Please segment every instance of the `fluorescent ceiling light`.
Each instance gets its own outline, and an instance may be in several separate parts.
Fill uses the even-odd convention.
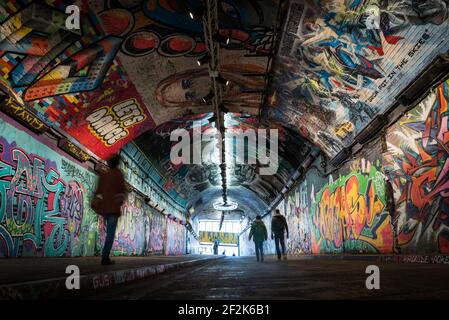
[[[221,202],[217,202],[213,204],[214,209],[220,211],[230,211],[234,210],[238,208],[238,204],[235,202],[230,202],[232,201],[225,203]]]

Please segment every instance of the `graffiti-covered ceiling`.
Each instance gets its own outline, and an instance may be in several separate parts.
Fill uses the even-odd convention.
[[[79,0],[74,2],[80,9],[80,29],[70,29],[66,23],[68,2],[49,0],[44,2],[24,1],[1,1],[0,22],[0,88],[31,110],[49,126],[60,130],[100,159],[106,159],[132,141],[148,156],[157,172],[156,177],[168,194],[188,200],[200,197],[200,192],[222,186],[218,162],[175,166],[170,160],[170,131],[179,128],[191,129],[193,119],[202,121],[203,131],[216,125],[211,119],[213,109],[210,101],[202,101],[210,90],[210,77],[208,65],[199,65],[198,60],[207,54],[203,26],[203,19],[196,14],[203,4],[201,0],[176,1],[172,0],[99,0],[95,1]],[[222,101],[227,109],[241,113],[228,117],[227,128],[253,128],[257,120],[246,115],[258,115],[265,87],[269,53],[274,46],[273,29],[277,22],[279,0],[218,0],[218,30],[215,41],[220,42],[220,76],[229,82],[224,91]],[[245,188],[254,198],[258,196],[267,203],[284,184],[302,156],[304,141],[297,139],[298,150],[285,152],[276,175],[265,179],[259,176],[256,165],[229,167],[229,185]],[[290,137],[280,125],[283,147]]]
[[[205,163],[174,165],[169,158],[174,141],[170,141],[169,132],[184,127],[191,135],[194,121],[201,121],[201,131],[216,127],[211,102],[202,100],[210,91],[210,76],[207,64],[199,65],[197,61],[207,54],[202,19],[198,14],[202,0],[99,0],[55,1],[0,0],[0,89],[8,94],[49,126],[71,138],[75,143],[100,159],[106,159],[130,142],[144,152],[153,165],[161,184],[165,190],[188,201],[192,205],[218,199],[221,182],[220,169],[213,153]],[[228,109],[225,119],[226,131],[271,127],[279,130],[279,160],[277,173],[273,175],[260,175],[260,163],[228,165],[226,177],[230,195],[255,197],[247,203],[248,210],[258,211],[261,203],[268,204],[275,197],[310,150],[309,141],[320,147],[329,157],[333,157],[344,147],[352,144],[356,136],[376,116],[392,106],[398,94],[423,71],[433,58],[449,49],[448,0],[421,1],[417,0],[217,0],[219,26],[214,39],[220,46],[219,75],[230,82],[223,91],[223,105]],[[68,2],[80,7],[80,29],[70,29],[66,23]],[[228,138],[226,145],[227,157],[236,156],[231,151],[233,144]],[[270,58],[277,46],[274,67],[270,69]],[[217,143],[210,141],[199,144],[203,150]],[[279,24],[284,27],[278,39],[274,32]],[[272,78],[267,89],[267,74],[271,71]]]
[[[31,1],[2,0],[0,15],[0,87],[35,111],[48,125],[59,128],[96,155],[104,159],[115,153],[125,144],[145,131],[189,113],[202,113],[212,111],[211,102],[202,99],[210,91],[210,78],[207,65],[198,66],[197,60],[206,54],[202,17],[190,18],[190,12],[196,12],[201,5],[201,0],[178,1],[168,0],[98,0],[94,1],[80,0],[74,2],[80,9],[80,29],[68,29],[66,25],[66,5],[63,1],[47,0],[44,4]],[[216,41],[220,41],[221,49],[220,75],[229,82],[222,99],[228,108],[250,114],[258,114],[265,82],[268,54],[273,44],[273,28],[278,6],[277,1],[233,0],[220,0],[218,10],[220,23]]]
[[[184,199],[189,200],[189,206],[195,206],[197,201],[210,204],[204,209],[211,209],[212,200],[218,200],[216,190],[221,190],[222,181],[219,167],[217,141],[215,137],[208,139],[204,136],[209,130],[215,128],[215,120],[212,112],[207,114],[193,115],[167,122],[153,130],[148,131],[134,140],[137,147],[145,153],[162,178],[161,184],[168,193],[173,190]],[[234,113],[229,113],[225,115],[226,140],[227,184],[231,195],[235,188],[243,190],[247,197],[247,204],[251,203],[251,197],[256,197],[261,201],[266,204],[273,200],[286,183],[290,177],[310,152],[310,145],[296,133],[284,128],[280,125],[271,124],[270,129],[278,129],[278,161],[276,174],[271,175],[264,175],[259,171],[262,167],[261,163],[249,164],[241,164],[238,160],[244,156],[248,159],[248,153],[257,152],[258,144],[248,145],[244,150],[244,154],[239,154],[237,140],[230,139],[230,135],[236,130],[260,129],[264,128],[256,116],[252,116]],[[191,153],[191,164],[182,163],[176,166],[170,157],[170,153],[180,142],[176,140],[171,142],[170,135],[175,129],[186,129],[189,133],[189,149]],[[195,147],[194,128],[199,128],[203,136],[200,146],[201,150],[198,154],[202,157],[201,164],[195,164],[193,157]],[[238,197],[234,195],[230,199],[241,197],[241,193]],[[254,212],[258,210],[248,210]]]
[[[382,113],[395,103],[395,99],[426,67],[438,55],[449,50],[449,0],[294,0],[289,3],[274,70],[274,78],[266,111],[272,119],[280,120],[296,130],[315,143],[332,158],[343,148],[352,144],[354,138],[377,114]]]

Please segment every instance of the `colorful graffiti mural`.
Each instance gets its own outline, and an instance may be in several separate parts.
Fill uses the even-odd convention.
[[[286,218],[289,226],[289,239],[286,240],[287,250],[288,254],[304,254],[311,253],[311,242],[310,221],[309,217],[310,211],[310,206],[309,195],[307,188],[308,181],[304,180],[298,187],[289,194],[287,199],[282,201],[278,208]]]
[[[198,0],[180,1],[143,0],[133,1],[131,5],[122,1],[105,1],[91,6],[96,13],[106,34],[123,39],[118,56],[150,111],[157,125],[182,116],[188,107],[200,112],[209,112],[211,108],[201,100],[209,91],[208,68],[198,67],[196,60],[206,54],[206,47],[204,41],[204,32],[201,17],[196,16],[192,19],[189,12],[197,12],[202,3]],[[261,102],[261,91],[264,86],[264,75],[268,58],[263,56],[268,54],[273,44],[273,28],[276,24],[276,15],[277,1],[249,1],[219,0],[218,5],[219,30],[216,39],[221,47],[221,55],[224,62],[221,70],[223,77],[231,81],[224,93],[224,102],[233,107],[256,109]],[[259,56],[255,57],[244,56],[252,53]]]
[[[181,224],[177,222],[167,218],[166,223],[167,230],[166,233],[166,249],[165,251],[166,255],[180,255],[185,253],[186,249],[186,231],[185,227]]]
[[[69,30],[65,25],[65,5],[56,1],[41,3],[22,1],[8,1],[0,4],[3,9],[0,13],[1,28],[0,41],[1,88],[19,98],[20,102],[35,110],[40,118],[50,126],[60,127],[94,153],[104,159],[118,150],[128,141],[143,131],[155,125],[139,95],[123,69],[115,58],[122,42],[121,38],[105,34],[95,15],[89,8],[86,1],[76,2],[81,8],[81,30]],[[106,108],[110,108],[106,115],[99,116]]]
[[[163,253],[164,247],[164,236],[167,226],[166,227],[167,222],[166,217],[155,210],[151,210],[150,216],[149,217],[150,221],[148,237],[148,241],[147,252],[150,253]]]
[[[447,0],[423,1],[345,1],[341,0],[323,1],[294,0],[290,2],[276,65],[274,69],[275,75],[267,111],[272,118],[283,121],[313,141],[329,155],[333,156],[346,146],[352,143],[355,137],[373,118],[377,113],[381,113],[393,104],[397,95],[417,76],[423,71],[433,58],[449,49],[449,41],[445,36],[449,30],[449,8]]]
[[[201,231],[199,232],[200,242],[202,242],[213,243],[215,239],[219,239],[220,243],[227,244],[238,244],[238,233],[223,232]]]
[[[317,159],[302,181],[277,208],[286,216],[290,229],[290,237],[287,242],[289,254],[348,253],[392,253],[394,238],[390,214],[387,208],[385,185],[385,175],[383,174],[380,156],[380,149],[376,147],[374,149],[345,165],[335,173],[326,177],[318,166],[321,159]]]
[[[44,138],[37,136],[10,119],[6,120],[6,116],[0,115],[0,257],[20,257],[25,256],[42,257],[65,256],[92,256],[100,253],[105,234],[103,219],[95,214],[89,206],[91,195],[98,177],[92,172],[66,156],[56,153],[52,144]],[[185,226],[176,222],[167,228],[167,217],[151,208],[136,193],[131,192],[122,209],[124,214],[119,220],[112,252],[115,255],[181,254],[185,248]],[[162,199],[152,199],[160,204]]]
[[[104,10],[98,14],[107,33],[120,36],[125,38],[121,48],[123,53],[130,56],[141,56],[150,54],[154,52],[166,57],[193,56],[199,56],[205,53],[205,44],[203,38],[203,28],[201,18],[191,19],[189,12],[196,12],[201,5],[201,1],[196,0],[167,2],[156,0],[148,1],[134,1],[130,6],[126,2],[114,1],[107,1]],[[222,38],[222,45],[234,50],[245,49],[250,52],[261,53],[268,53],[270,48],[272,32],[271,27],[266,23],[270,21],[270,14],[267,10],[267,5],[261,1],[218,1],[218,13],[221,21],[219,34]],[[226,38],[231,39],[227,44]]]
[[[89,207],[90,192],[89,188],[95,184],[95,176],[86,169],[55,153],[52,149],[32,138],[31,133],[24,132],[0,119],[0,165],[1,169],[0,184],[0,256],[7,257],[34,256],[64,256],[93,255],[98,248],[96,232],[97,228],[97,217]]]
[[[170,141],[170,133],[177,128],[187,129],[192,137],[194,124],[201,124],[201,134],[215,127],[214,118],[212,113],[192,115],[167,122],[145,133],[136,139],[135,142],[139,149],[146,154],[160,179],[164,190],[173,195],[177,195],[186,200],[196,198],[201,192],[221,185],[220,167],[214,162],[214,154],[210,155],[210,151],[215,149],[216,141],[201,141],[201,150],[203,157],[203,163],[188,165],[183,164],[175,165],[170,158],[170,150],[178,141]],[[248,164],[248,154],[258,151],[246,147],[243,154],[237,154],[236,141],[228,139],[226,143],[226,156],[229,161],[227,169],[229,173],[227,185],[231,188],[242,186],[257,194],[262,200],[268,202],[275,198],[278,192],[287,181],[294,168],[298,166],[310,150],[310,144],[301,139],[299,135],[284,128],[279,124],[272,124],[269,128],[278,130],[278,169],[274,175],[259,175],[259,165]],[[227,113],[225,117],[225,126],[228,133],[232,133],[237,130],[255,130],[261,125],[257,117],[236,113]],[[247,156],[244,162],[243,155]],[[239,164],[237,160],[243,160]]]
[[[142,0],[138,1],[75,1],[81,8],[81,30],[69,30],[65,25],[65,4],[58,1],[48,0],[43,3],[28,1],[0,1],[3,9],[0,13],[0,64],[1,88],[15,97],[27,108],[32,109],[48,126],[57,127],[99,157],[105,159],[157,124],[164,128],[173,128],[173,122],[188,128],[191,119],[167,122],[191,112],[210,112],[212,106],[201,99],[209,92],[209,74],[207,68],[197,66],[197,59],[205,55],[204,33],[201,17],[190,18],[189,12],[195,12],[202,5],[200,0],[177,1]],[[273,28],[276,24],[278,1],[246,1],[218,0],[219,29],[217,40],[220,44],[222,61],[219,74],[230,82],[224,89],[223,102],[229,107],[257,114],[264,91],[268,57],[273,41]],[[191,168],[173,166],[167,157],[155,165],[166,192],[179,203],[184,204],[188,198],[210,186],[219,185],[217,167],[212,165],[198,166]],[[280,161],[282,173],[271,181],[262,178],[247,184],[256,192],[262,194],[266,202],[273,196],[291,168],[286,161]],[[248,174],[254,179],[253,168],[238,167],[236,171],[237,184]],[[163,142],[163,148],[171,145]]]
[[[373,164],[365,158],[355,161],[357,168],[352,168],[348,174],[340,175],[334,182],[331,176],[329,182],[316,193],[311,194],[312,253],[326,252],[339,253],[343,252],[392,253],[393,237],[389,213],[385,210],[386,206],[384,178],[380,165],[380,159]]]
[[[116,233],[111,253],[114,255],[144,255],[147,238],[146,237],[146,229],[149,228],[149,218],[144,209],[143,202],[135,193],[130,193],[127,198],[127,199],[122,207],[122,215],[118,221]],[[103,244],[104,242],[106,232],[103,218],[100,218],[100,237]]]
[[[388,129],[386,138],[388,150],[384,155],[384,163],[385,171],[393,186],[396,211],[393,216],[397,235],[397,245],[403,253],[449,253],[449,199],[447,191],[448,187],[449,141],[448,124],[449,80],[441,85],[416,107],[404,115],[395,125]]]

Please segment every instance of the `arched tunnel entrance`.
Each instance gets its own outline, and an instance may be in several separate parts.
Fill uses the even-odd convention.
[[[67,265],[82,268],[86,296],[116,297],[122,290],[135,291],[138,298],[153,298],[184,290],[196,298],[277,298],[262,284],[271,279],[280,298],[339,297],[332,287],[361,286],[341,293],[349,298],[366,298],[370,293],[361,278],[368,265],[383,264],[388,289],[374,297],[413,297],[409,290],[422,297],[449,296],[441,285],[447,277],[442,268],[449,260],[449,200],[448,196],[449,6],[448,0],[418,1],[193,0],[89,1],[32,1],[0,0],[0,267],[10,271],[0,276],[0,298],[39,297],[51,291],[55,298],[64,293],[60,280]],[[434,290],[424,281],[413,288],[406,283],[421,272],[429,273]],[[151,290],[133,287],[163,273]],[[210,276],[224,281],[219,289],[206,279]],[[202,283],[210,289],[207,293],[191,292]],[[333,280],[342,271],[352,275],[340,282]],[[232,272],[247,277],[239,286]],[[109,161],[117,155],[121,158],[116,169]],[[200,269],[205,273],[196,279],[188,278]],[[323,295],[315,294],[313,282],[324,291]],[[262,290],[256,295],[251,288],[251,281]],[[226,288],[233,283],[238,287],[234,293]],[[392,279],[403,274],[397,287]],[[186,267],[186,272],[173,275],[176,270]],[[184,282],[179,288],[173,279]]]

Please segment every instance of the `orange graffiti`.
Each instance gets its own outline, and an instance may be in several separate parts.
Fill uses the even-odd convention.
[[[392,252],[393,239],[389,213],[384,210],[385,206],[376,190],[373,182],[369,177],[358,174],[347,177],[342,177],[332,185],[326,187],[322,190],[320,198],[317,204],[315,213],[312,217],[312,221],[319,234],[312,234],[312,253],[320,253],[323,249],[323,245],[326,251],[341,251],[346,241],[351,241],[350,249],[359,250],[364,250],[363,244],[359,246],[354,240],[367,243],[381,253]]]

